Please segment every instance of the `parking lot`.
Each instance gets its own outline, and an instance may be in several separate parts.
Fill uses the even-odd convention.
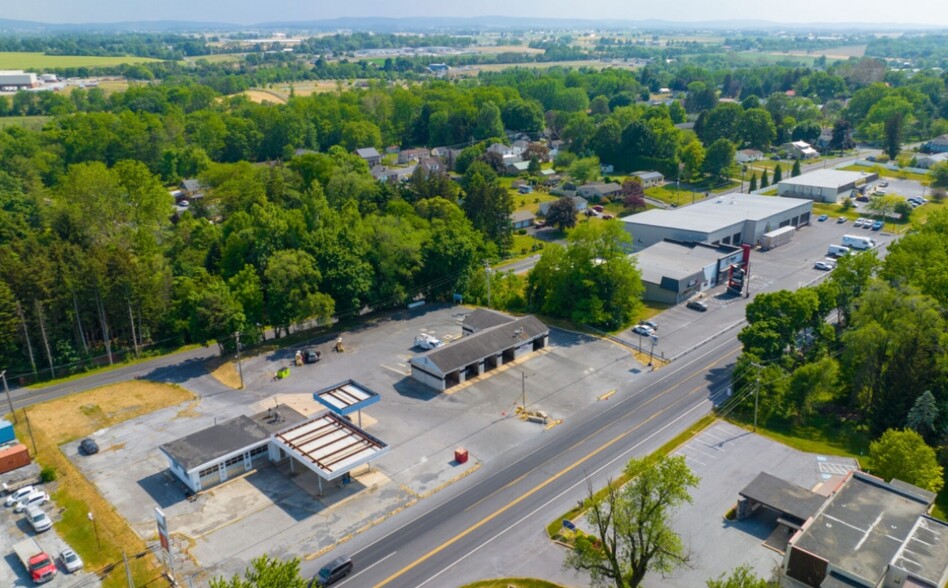
[[[841,475],[858,466],[854,460],[804,453],[722,421],[718,421],[673,453],[685,456],[688,465],[701,480],[697,488],[692,490],[693,503],[684,505],[676,514],[672,526],[683,538],[694,557],[692,567],[680,569],[661,579],[660,586],[687,588],[705,585],[706,580],[727,573],[743,563],[749,565],[759,577],[769,578],[774,568],[782,563],[782,554],[764,546],[763,542],[774,529],[776,516],[761,511],[745,521],[727,521],[723,516],[737,501],[738,493],[762,471],[809,489],[835,475]]]
[[[0,565],[0,587],[26,587],[35,585],[13,550],[13,545],[29,537],[35,538],[45,552],[53,559],[57,559],[59,552],[68,545],[58,535],[55,528],[37,534],[27,520],[25,513],[15,513],[13,507],[0,506],[0,543],[3,547],[4,565]],[[57,573],[53,580],[43,585],[53,588],[60,588],[77,586],[92,587],[102,585],[97,577],[86,570],[71,574],[67,573],[62,564],[57,561]],[[20,479],[27,475],[34,478],[40,470],[35,463],[13,472],[0,476],[0,480],[10,483],[12,487],[16,487],[14,480]],[[54,523],[61,518],[61,513],[54,502],[49,502],[41,507]],[[53,489],[52,485],[34,486],[39,490],[52,493]],[[7,498],[0,495],[0,502]]]
[[[825,259],[830,244],[840,244],[842,236],[846,234],[870,236],[882,250],[895,236],[885,231],[873,231],[867,228],[854,228],[851,220],[838,225],[834,216],[821,223],[814,218],[811,225],[798,229],[790,242],[768,251],[754,250],[750,256],[750,299],[727,294],[725,285],[721,284],[703,293],[709,311],[700,312],[686,308],[682,303],[661,313],[652,319],[659,327],[657,333],[659,340],[655,347],[655,355],[667,359],[676,358],[710,339],[727,334],[737,335],[736,328],[744,321],[746,305],[757,293],[799,288],[816,282],[830,273],[813,267],[816,262]],[[628,329],[618,336],[637,344],[640,337]]]
[[[524,441],[546,434],[547,426],[520,420],[513,412],[525,396],[528,409],[546,411],[555,422],[566,418],[644,372],[626,349],[611,343],[559,330],[551,330],[550,346],[444,394],[424,387],[408,377],[408,361],[417,351],[412,348],[416,334],[427,333],[448,341],[461,336],[460,322],[470,309],[453,306],[431,306],[397,314],[342,334],[345,352],[332,352],[333,336],[305,346],[322,351],[319,363],[291,368],[288,379],[274,380],[275,371],[292,363],[295,347],[244,360],[245,390],[209,395],[192,404],[162,410],[96,433],[101,453],[80,459],[72,446],[63,449],[144,538],[154,535],[153,506],[160,506],[167,516],[170,532],[188,537],[180,541],[200,567],[211,569],[215,575],[241,571],[251,559],[265,552],[273,556],[303,556],[314,553],[400,509],[406,508]],[[364,427],[392,448],[369,467],[353,473],[354,482],[316,497],[315,476],[267,468],[218,486],[189,501],[156,446],[218,422],[283,402],[306,414],[322,410],[312,399],[312,391],[351,378],[381,394],[381,401],[362,413]],[[464,446],[472,457],[466,465],[454,463],[454,449]]]

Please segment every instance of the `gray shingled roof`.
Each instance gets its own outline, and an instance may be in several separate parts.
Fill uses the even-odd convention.
[[[381,155],[373,146],[368,148],[364,148],[356,149],[356,154],[363,158],[377,157],[381,157]]]
[[[549,332],[549,328],[535,317],[526,316],[504,324],[489,328],[412,359],[411,363],[423,369],[434,367],[444,375],[478,362],[524,342],[532,340]]]
[[[185,471],[189,471],[246,447],[268,439],[272,433],[298,422],[305,420],[305,416],[288,406],[281,404],[275,408],[249,417],[244,415],[217,424],[160,446],[159,448],[182,466]],[[280,417],[275,419],[273,410]]]
[[[462,329],[477,331],[512,322],[514,318],[492,310],[484,309],[476,309],[466,317],[462,323]]]

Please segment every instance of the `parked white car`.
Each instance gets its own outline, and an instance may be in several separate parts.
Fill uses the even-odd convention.
[[[44,511],[37,506],[31,506],[26,509],[27,519],[29,523],[37,533],[40,533],[49,530],[52,526],[52,521]]]
[[[32,506],[40,506],[49,501],[49,496],[47,493],[37,490],[36,490],[31,493],[19,501],[14,508],[14,512],[22,512]]]
[[[28,485],[20,488],[10,494],[6,499],[4,504],[7,508],[13,506],[22,499],[34,491],[34,487],[32,485]]]
[[[83,563],[80,557],[70,548],[66,546],[60,553],[58,558],[68,573],[73,573],[83,569]]]

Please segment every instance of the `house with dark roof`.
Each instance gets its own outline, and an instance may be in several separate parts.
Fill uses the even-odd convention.
[[[414,161],[420,161],[421,159],[430,157],[431,151],[426,148],[416,148],[403,150],[398,152],[398,164],[407,164]]]
[[[530,315],[475,330],[475,324],[489,324],[501,320],[493,314],[467,318],[471,334],[449,344],[410,359],[411,377],[422,384],[440,391],[456,386],[470,379],[492,371],[503,365],[534,351],[545,348],[548,344],[549,328],[536,318]]]
[[[180,188],[182,191],[185,198],[190,199],[198,199],[204,197],[204,186],[197,178],[189,178],[181,181]]]
[[[584,184],[578,187],[576,191],[577,195],[587,199],[599,197],[608,197],[620,193],[622,189],[620,184],[614,183],[609,183],[596,182]]]
[[[366,148],[360,148],[355,150],[355,154],[357,155],[366,161],[370,168],[380,164],[382,156],[375,147],[370,147]]]
[[[929,153],[943,153],[948,152],[948,134],[944,134],[929,141],[923,144],[922,150]]]
[[[513,229],[523,229],[531,227],[534,225],[536,217],[531,211],[527,210],[515,211],[510,216],[511,224]]]
[[[577,213],[585,211],[588,207],[588,201],[583,197],[573,194],[574,195],[567,194],[561,197],[569,198],[573,203],[574,209]],[[553,203],[555,201],[548,201],[539,203],[538,211],[540,215],[545,216],[548,212],[549,208]]]

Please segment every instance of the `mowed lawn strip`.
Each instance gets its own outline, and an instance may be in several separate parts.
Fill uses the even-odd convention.
[[[138,536],[114,508],[82,474],[60,449],[60,445],[89,435],[93,432],[154,411],[194,399],[193,394],[178,386],[142,381],[131,381],[111,385],[48,401],[17,412],[18,422],[16,426],[17,437],[32,448],[26,421],[27,414],[37,451],[33,459],[43,466],[53,467],[56,471],[55,492],[51,495],[58,509],[62,511],[62,518],[55,526],[62,538],[81,555],[88,570],[95,571],[117,562],[121,565],[123,550],[131,556],[146,549],[145,541]],[[146,585],[161,574],[150,557],[137,559],[130,557],[129,562],[137,585]],[[119,566],[103,580],[106,587],[127,585],[124,574]],[[97,545],[96,537],[88,517],[89,512],[94,514],[101,550]],[[100,451],[109,452],[109,447],[103,446]]]
[[[0,52],[0,69],[7,70],[83,67],[104,67],[125,64],[141,63],[163,61],[155,58],[131,56],[82,56],[60,55],[49,55],[39,52]]]

